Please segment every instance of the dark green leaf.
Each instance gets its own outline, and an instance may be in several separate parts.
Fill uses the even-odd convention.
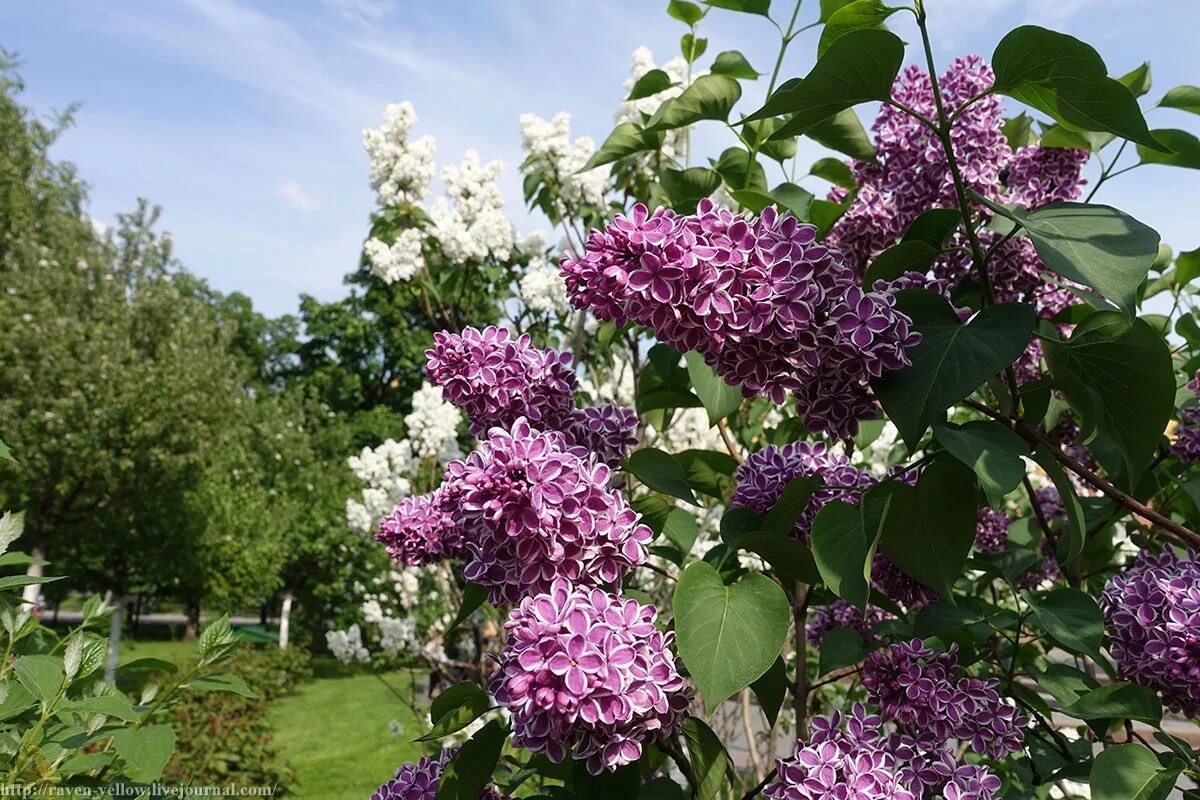
[[[922,241],[903,241],[886,249],[877,255],[867,269],[864,285],[872,285],[876,280],[893,281],[909,271],[925,273],[940,254],[940,249]]]
[[[667,12],[670,16],[690,26],[700,21],[703,17],[705,12],[697,5],[687,0],[670,0],[668,5]]]
[[[140,783],[151,783],[161,776],[163,770],[174,751],[176,738],[173,730],[168,725],[157,725],[140,729],[128,728],[118,731],[112,738],[115,751],[125,762],[125,774],[130,778]]]
[[[694,449],[689,449],[673,455],[683,468],[689,485],[695,491],[725,501],[733,488],[731,478],[736,467],[736,461],[726,453],[717,451]]]
[[[664,531],[669,514],[673,507],[671,502],[659,495],[652,494],[631,499],[630,504],[636,512],[642,515],[642,522],[651,528],[657,535]]]
[[[1016,28],[1005,35],[995,48],[991,62],[995,75],[993,90],[1001,93],[1023,84],[1038,83],[1061,77],[1107,77],[1107,69],[1101,57],[1094,48],[1073,37],[1033,25],[1026,25]]]
[[[1085,525],[1083,511],[1071,480],[1053,455],[1043,448],[1036,449],[1031,457],[1051,479],[1066,510],[1067,520],[1063,527],[1064,536],[1060,538],[1058,558],[1062,563],[1070,563],[1082,550],[1085,537]]]
[[[1081,719],[1121,718],[1141,721],[1156,727],[1162,720],[1162,705],[1156,693],[1150,688],[1130,683],[1116,682],[1089,691],[1062,709],[1064,714]]]
[[[710,425],[714,425],[737,410],[743,398],[740,389],[729,385],[708,366],[701,355],[694,351],[689,351],[685,356],[688,372],[694,392],[699,397],[707,412]]]
[[[729,782],[732,772],[731,762],[724,747],[714,732],[702,720],[689,716],[682,722],[682,733],[695,776],[693,800],[713,800]]]
[[[958,228],[962,220],[961,214],[957,209],[941,208],[933,208],[922,213],[910,224],[901,241],[906,242],[920,241],[937,248],[943,247],[947,240]]]
[[[669,454],[655,448],[643,448],[632,453],[626,462],[626,469],[651,489],[682,499],[697,506],[696,498],[688,484],[683,467]]]
[[[734,544],[737,548],[755,553],[767,561],[775,573],[786,580],[811,584],[818,583],[820,576],[811,553],[807,548],[792,536],[772,531],[751,531],[743,534],[736,539]]]
[[[468,682],[464,682],[450,686],[434,698],[430,707],[430,718],[434,724],[430,732],[415,741],[428,741],[437,740],[461,730],[480,717],[488,709],[490,702],[487,693],[476,684]]]
[[[757,214],[770,205],[774,204],[782,211],[789,211],[798,219],[803,221],[809,218],[809,211],[814,198],[810,192],[794,184],[782,183],[769,193],[764,193],[753,190],[744,190],[732,191],[731,195],[744,207]]]
[[[810,477],[799,476],[788,482],[763,524],[763,529],[790,535],[797,520],[807,505],[811,495],[819,486],[818,481]]]
[[[756,698],[767,720],[769,727],[774,727],[779,712],[785,699],[788,685],[785,665],[781,659],[776,659],[772,666],[758,679],[752,683],[750,687]]]
[[[896,424],[907,446],[913,450],[930,424],[950,406],[969,394],[985,381],[1012,363],[1024,350],[1034,323],[1034,311],[1030,305],[1007,303],[989,306],[964,325],[946,299],[922,290],[903,290],[897,296],[898,307],[912,319],[914,329],[921,333],[922,341],[907,351],[912,366],[885,374],[871,383],[890,419]]]
[[[673,83],[669,75],[661,69],[652,69],[644,74],[636,81],[626,100],[631,101],[647,97],[663,91],[671,87]]]
[[[856,113],[850,108],[846,108],[811,126],[805,133],[809,138],[824,146],[860,161],[874,162],[876,158],[874,147]]]
[[[961,574],[974,541],[977,515],[975,478],[972,472],[954,459],[937,459],[921,474],[916,487],[900,484],[893,487],[884,523],[880,546],[889,559],[906,574],[938,591],[944,600],[952,602],[952,586]]]
[[[1039,687],[1049,694],[1062,705],[1070,705],[1081,697],[1099,686],[1096,680],[1084,672],[1066,664],[1056,663],[1049,663],[1044,670],[1032,666],[1028,670],[1030,675],[1037,683]]]
[[[473,582],[466,582],[462,595],[462,602],[459,610],[446,632],[447,636],[454,631],[468,618],[483,605],[487,598],[487,589]]]
[[[690,552],[698,535],[698,525],[694,515],[683,509],[671,509],[667,516],[662,533],[671,543],[675,545],[681,554],[685,556]]]
[[[1111,746],[1097,754],[1091,769],[1089,780],[1092,800],[1165,800],[1170,794],[1181,770],[1178,762],[1169,767],[1163,767],[1154,752],[1140,744],[1130,743]]]
[[[724,700],[763,675],[779,655],[791,622],[790,605],[780,586],[761,573],[748,573],[732,586],[726,586],[717,571],[706,562],[695,562],[683,571],[675,587],[673,604],[678,650],[704,700],[709,714]]]
[[[1067,588],[1060,588],[1038,596],[1028,595],[1024,597],[1033,610],[1035,618],[1042,629],[1067,650],[1072,652],[1099,658],[1099,648],[1103,637],[1104,625],[1103,616],[1094,599],[1079,590]]]
[[[242,677],[229,673],[215,673],[217,674],[203,675],[193,679],[187,684],[190,689],[198,691],[212,691],[236,694],[248,698],[253,698],[257,696],[250,689]]]
[[[677,97],[662,106],[648,122],[646,129],[650,131],[660,131],[676,129],[703,120],[713,120],[726,121],[731,110],[741,96],[741,87],[737,81],[727,76],[710,74],[698,78]]]
[[[767,182],[765,172],[761,164],[745,149],[738,147],[732,147],[725,150],[713,165],[713,169],[720,175],[727,185],[733,189],[748,189],[766,192],[767,188]]]
[[[155,672],[166,674],[175,674],[178,670],[178,666],[172,662],[163,659],[146,657],[137,659],[118,666],[117,671],[118,675],[128,675]]]
[[[987,618],[978,607],[977,601],[973,604],[970,598],[960,598],[957,605],[935,601],[924,607],[918,614],[914,624],[914,633],[920,637],[932,637],[977,624]]]
[[[1177,129],[1155,129],[1152,133],[1156,139],[1173,152],[1165,153],[1137,144],[1137,150],[1142,163],[1157,164],[1193,169],[1200,169],[1200,139],[1188,132]]]
[[[934,436],[949,453],[973,469],[992,506],[999,507],[1005,496],[1019,485],[1025,473],[1025,466],[1022,457],[1029,454],[1029,445],[1010,429],[991,420],[976,420],[960,425],[939,421],[933,424]]]
[[[690,33],[681,36],[680,46],[681,52],[687,62],[692,63],[699,59],[707,49],[708,43],[707,38],[697,37]]]
[[[853,505],[839,501],[828,502],[817,514],[812,523],[812,541],[813,557],[825,585],[835,594],[863,610],[869,598],[871,562],[878,543],[887,503],[885,498],[864,497],[860,505]]]
[[[686,390],[667,386],[660,386],[638,394],[635,400],[635,405],[638,412],[643,413],[658,409],[672,409],[696,407],[702,407],[702,401],[691,392]]]
[[[859,632],[845,628],[833,628],[823,636],[819,650],[819,664],[818,675],[822,676],[839,669],[856,664],[867,656],[869,651]]]
[[[1188,85],[1182,85],[1172,88],[1159,102],[1159,106],[1178,109],[1190,112],[1194,114],[1200,114],[1200,87]]]
[[[721,185],[722,178],[715,170],[702,167],[694,167],[682,170],[667,167],[660,170],[659,177],[663,188],[671,199],[673,208],[682,213],[692,213],[700,200],[709,196]]]
[[[1131,320],[1116,312],[1095,312],[1078,324],[1067,342],[1044,340],[1045,356],[1056,385],[1080,414],[1085,430],[1098,429],[1112,438],[1123,454],[1130,482],[1135,481],[1153,457],[1165,428],[1173,414],[1175,387],[1170,351],[1165,341],[1142,319]]]
[[[718,54],[711,68],[711,73],[726,75],[733,78],[749,80],[754,80],[760,75],[739,51],[731,50]]]
[[[592,775],[587,768],[586,761],[575,761],[572,772],[572,785],[575,800],[640,800],[641,779],[640,768],[637,762],[622,765],[612,770],[603,770],[597,775]]]
[[[878,0],[853,0],[830,15],[827,20],[818,44],[817,57],[823,56],[835,40],[846,34],[856,30],[882,28],[885,20],[901,9],[888,7]]]
[[[484,789],[490,782],[509,732],[497,720],[492,720],[467,741],[447,763],[436,791],[436,800],[478,800]]]
[[[589,160],[579,172],[585,172],[602,165],[607,164],[636,153],[655,149],[643,139],[642,131],[633,123],[626,122],[617,125]]]
[[[1152,76],[1149,62],[1144,62],[1139,66],[1117,79],[1120,83],[1128,88],[1136,97],[1140,97],[1149,92],[1152,84]]]
[[[850,169],[843,161],[833,158],[822,158],[813,164],[810,170],[810,174],[828,181],[834,185],[849,189],[855,188],[856,182]]]
[[[831,116],[860,103],[889,99],[892,83],[903,60],[904,46],[900,39],[887,31],[866,29],[850,32],[836,39],[804,79],[785,82],[750,119],[758,119],[786,114],[794,116],[772,136],[778,138],[805,133]]]

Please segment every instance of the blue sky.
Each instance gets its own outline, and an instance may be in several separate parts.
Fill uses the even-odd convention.
[[[435,4],[410,0],[111,0],[105,3],[43,0],[0,4],[0,44],[22,57],[27,103],[43,113],[80,102],[76,125],[56,145],[56,156],[76,162],[91,187],[91,216],[106,222],[144,196],[164,207],[163,221],[183,262],[222,291],[244,291],[268,314],[294,312],[300,292],[331,300],[345,293],[341,278],[354,268],[373,204],[360,130],[377,124],[385,103],[408,99],[419,112],[416,134],[438,138],[438,164],[457,163],[468,147],[507,164],[503,185],[510,215],[524,232],[548,227],[522,210],[516,167],[521,159],[517,117],[524,111],[547,117],[562,109],[573,113],[573,133],[601,140],[610,131],[633,49],[647,44],[660,62],[677,55],[682,25],[665,15],[666,0],[441,0]],[[1003,32],[1027,21],[1069,32],[1096,46],[1116,75],[1150,58],[1156,84],[1147,100],[1180,83],[1200,83],[1199,11],[1191,0],[1148,3],[1124,0],[928,0],[940,63],[966,51],[989,55]],[[1147,166],[1107,184],[1096,200],[1113,203],[1158,229],[1177,250],[1200,246],[1193,191],[1196,173]],[[711,43],[702,67],[721,50],[739,49],[759,71],[769,71],[777,46],[775,30],[762,18],[716,10],[700,24]],[[816,30],[793,43],[782,77],[802,76],[812,64]],[[1151,115],[1151,127],[1200,128],[1196,117],[1162,109]],[[696,135],[698,146],[715,152],[728,144],[725,131],[711,124]],[[764,79],[748,86],[742,108],[750,112],[766,89]],[[892,27],[910,42],[917,38],[909,15]],[[818,0],[804,0],[801,22],[815,18]],[[774,0],[774,17],[789,15],[792,2]],[[802,152],[801,165],[822,154],[812,146]]]

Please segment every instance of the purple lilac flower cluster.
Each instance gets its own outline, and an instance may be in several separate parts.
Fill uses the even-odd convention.
[[[1175,439],[1172,445],[1172,451],[1185,463],[1193,463],[1200,460],[1200,405],[1191,405],[1180,409],[1179,420]],[[1187,387],[1195,393],[1200,396],[1200,371],[1188,382]]]
[[[430,564],[453,558],[457,558],[464,554],[461,528],[455,520],[452,509],[456,498],[451,486],[443,486],[429,494],[403,498],[392,512],[381,520],[375,539],[384,544],[390,557],[397,562],[412,566]]]
[[[910,642],[894,644],[883,650],[872,653],[864,662],[861,679],[871,701],[879,707],[883,715],[914,736],[928,736],[941,743],[956,739],[968,744],[975,752],[999,758],[1021,749],[1024,739],[1023,729],[1028,723],[1013,706],[1005,704],[996,690],[997,679],[981,679],[960,673],[955,645],[948,652],[938,653],[926,647],[920,638]]]
[[[443,750],[436,758],[422,757],[417,762],[408,762],[400,766],[394,777],[377,788],[369,800],[434,800],[443,770],[455,751],[451,750]],[[489,784],[480,795],[480,800],[505,800],[506,796],[499,794],[494,787]]]
[[[871,258],[895,243],[920,214],[935,207],[958,207],[945,149],[927,126],[894,106],[884,105],[874,124],[877,161],[850,163],[858,184],[858,193],[842,218],[835,224],[824,242],[842,250],[855,268],[861,270]],[[1057,148],[1021,147],[1014,153],[1004,138],[1000,100],[995,94],[973,100],[995,82],[991,67],[975,55],[957,59],[938,81],[947,113],[958,114],[951,131],[952,147],[968,188],[994,201],[1014,203],[1030,211],[1054,202],[1078,199],[1084,183],[1080,173],[1089,156],[1088,151]],[[1042,279],[1045,269],[1030,241],[1022,236],[999,246],[989,268],[998,299],[1004,301],[1021,299],[1033,301],[1044,317],[1052,317],[1073,301],[1070,291]],[[929,74],[913,65],[898,78],[891,93],[897,102],[931,119],[937,116]],[[954,235],[950,244],[961,249],[935,263],[933,274],[940,284],[955,285],[974,268],[961,234]],[[978,233],[985,249],[997,243],[1001,234],[985,230]],[[849,196],[845,188],[834,188],[828,198],[839,203]],[[985,218],[991,214],[985,208],[976,208]]]
[[[578,384],[570,353],[534,347],[528,334],[514,338],[507,329],[490,326],[482,331],[469,327],[459,333],[439,332],[434,335],[435,345],[427,351],[426,373],[432,383],[442,387],[444,398],[467,413],[472,435],[481,436],[494,426],[508,428],[519,418],[525,418],[541,429],[560,431],[573,444],[585,446],[612,467],[627,455],[636,438],[637,417],[633,409],[609,405],[575,409],[574,397]]]
[[[868,604],[864,611],[845,599],[837,598],[831,603],[813,608],[806,624],[806,635],[812,643],[819,646],[828,632],[835,628],[845,628],[857,631],[866,640],[870,641],[874,639],[874,631],[882,622],[895,617],[877,606]]]
[[[1007,531],[1013,521],[1006,513],[985,507],[979,510],[975,540],[975,549],[982,553],[997,553],[1008,549]]]
[[[557,579],[546,593],[524,598],[505,624],[508,640],[491,686],[494,697],[512,713],[515,745],[546,754],[552,761],[561,762],[570,750],[593,774],[638,760],[645,742],[657,740],[675,728],[684,716],[690,698],[670,650],[674,634],[656,629],[656,608],[599,591],[573,587]]]
[[[1112,653],[1121,678],[1158,690],[1168,707],[1188,717],[1195,717],[1200,710],[1200,564],[1194,551],[1179,555],[1169,547],[1160,554],[1142,552],[1130,567],[1110,578],[1099,603],[1107,619]]]
[[[462,528],[469,560],[463,571],[467,578],[488,588],[492,603],[515,603],[528,594],[547,591],[556,579],[563,578],[584,586],[619,584],[630,567],[646,562],[646,544],[653,536],[621,493],[609,487],[611,470],[581,447],[570,447],[561,433],[536,431],[526,419],[518,419],[509,430],[494,427],[471,455],[447,466],[443,482],[456,492],[456,521]]]
[[[777,761],[777,778],[764,788],[763,794],[771,800],[828,800],[833,797],[848,800],[917,800],[937,793],[949,800],[993,800],[1001,786],[1001,780],[981,765],[959,765],[951,751],[911,736],[884,733],[880,716],[868,714],[862,705],[855,704],[846,715],[839,712],[812,720],[813,733],[807,742],[799,741],[793,758]]]
[[[741,386],[747,395],[761,393],[782,404],[789,390],[795,394],[799,412],[808,429],[844,438],[857,432],[857,422],[875,407],[867,388],[868,379],[910,364],[904,350],[919,340],[885,286],[865,291],[839,252],[816,241],[817,229],[769,206],[757,219],[728,211],[704,199],[695,215],[680,215],[662,207],[652,212],[639,203],[628,217],[620,215],[604,230],[591,230],[582,257],[566,257],[561,266],[573,306],[591,309],[597,318],[622,323],[630,321],[652,328],[658,339],[682,351],[695,350],[729,383]]]

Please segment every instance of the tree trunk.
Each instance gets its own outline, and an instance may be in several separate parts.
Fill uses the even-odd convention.
[[[293,594],[291,590],[287,590],[284,594],[281,609],[279,629],[279,645],[280,649],[284,650],[288,649],[290,628],[290,617],[293,601]]]
[[[41,584],[34,583],[24,587],[22,593],[22,602],[30,607],[35,612],[39,609],[42,597]],[[44,565],[35,562],[28,565],[26,571],[26,576],[39,578],[44,576]],[[30,555],[38,559],[44,559],[46,552],[44,545],[36,544],[30,548]]]
[[[116,597],[113,602],[113,610],[110,622],[110,631],[105,681],[111,683],[115,683],[116,671],[120,656],[120,642],[122,630],[122,622],[126,598],[122,597]]]
[[[188,641],[195,640],[199,634],[201,610],[198,603],[194,603],[190,601],[185,605],[185,612],[187,620],[184,632],[184,639]]]

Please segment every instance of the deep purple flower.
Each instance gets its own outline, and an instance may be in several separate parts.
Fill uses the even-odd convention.
[[[417,762],[408,762],[400,766],[393,778],[376,789],[370,800],[435,800],[436,794],[444,768],[456,751],[448,748],[434,758],[422,756]],[[490,782],[480,795],[479,800],[510,800],[507,796],[499,793]]]
[[[630,408],[608,404],[575,410],[569,417],[563,432],[572,443],[586,448],[611,467],[616,467],[629,453],[632,447],[638,443],[636,432],[639,422],[636,412]]]
[[[456,520],[461,527],[469,560],[463,571],[467,578],[488,588],[493,603],[514,603],[529,594],[546,591],[556,579],[563,578],[583,586],[619,585],[629,569],[647,560],[646,543],[654,536],[619,491],[609,488],[610,468],[580,447],[570,447],[561,433],[535,431],[526,419],[518,419],[510,429],[494,427],[471,455],[448,465],[443,482],[456,493]]]
[[[976,752],[999,758],[1022,748],[1027,720],[1019,715],[1015,707],[1005,704],[996,690],[998,683],[995,679],[980,679],[960,674],[955,645],[948,652],[938,653],[926,647],[919,638],[907,643],[899,643],[871,654],[863,664],[861,679],[871,701],[878,705],[884,717],[897,723],[901,730],[918,737],[928,736],[941,744],[955,738],[967,744]]]
[[[452,487],[444,486],[427,495],[408,497],[401,500],[392,513],[382,519],[375,539],[386,545],[389,556],[398,562],[411,566],[429,564],[460,556],[463,552],[462,532],[452,513],[455,501]]]
[[[835,628],[845,628],[857,631],[866,641],[875,640],[874,631],[883,621],[895,618],[891,614],[874,605],[868,604],[865,610],[859,608],[852,603],[838,597],[831,603],[811,609],[809,619],[806,625],[806,634],[810,641],[819,646],[828,632]]]
[[[1100,600],[1106,618],[1111,639],[1110,649],[1121,678],[1152,688],[1159,692],[1168,707],[1188,717],[1195,717],[1200,710],[1200,566],[1195,552],[1190,551],[1181,556],[1169,546],[1160,555],[1143,551],[1131,565],[1110,579]]]
[[[1190,405],[1180,409],[1179,418],[1175,439],[1172,444],[1172,450],[1186,465],[1200,461],[1200,406]],[[1187,387],[1195,393],[1200,396],[1200,371],[1188,382]]]
[[[975,549],[982,553],[997,553],[1008,549],[1007,531],[1013,521],[1006,513],[986,508],[979,509],[975,540]]]
[[[670,650],[674,634],[656,629],[656,608],[595,589],[577,588],[557,579],[546,593],[524,598],[505,623],[508,640],[491,686],[494,697],[512,713],[515,745],[543,753],[554,762],[562,762],[570,748],[575,759],[584,760],[593,775],[638,760],[644,743],[665,737],[682,721],[690,698]]]

